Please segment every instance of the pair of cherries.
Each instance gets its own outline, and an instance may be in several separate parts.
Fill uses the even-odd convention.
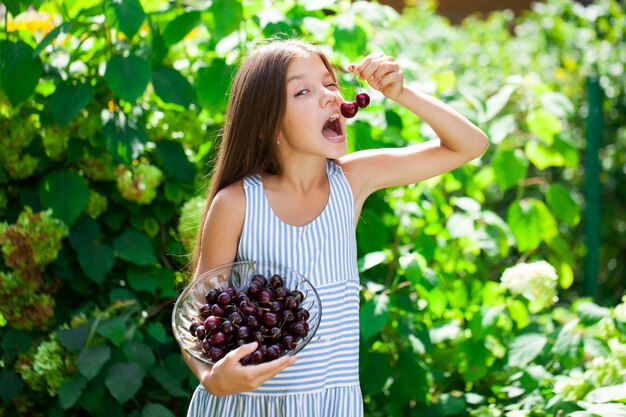
[[[345,102],[341,104],[340,109],[342,115],[347,118],[351,118],[355,116],[358,112],[358,108],[364,108],[368,106],[370,102],[370,96],[366,93],[360,93],[355,96],[355,101],[351,102]]]

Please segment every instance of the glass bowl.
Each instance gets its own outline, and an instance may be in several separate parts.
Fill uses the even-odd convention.
[[[199,307],[206,303],[206,296],[213,288],[225,288],[232,287],[237,291],[247,288],[256,274],[264,275],[268,280],[274,275],[280,275],[283,279],[283,286],[289,290],[298,290],[303,293],[304,297],[299,306],[309,311],[309,316],[307,321],[309,328],[307,335],[299,339],[294,349],[284,351],[286,355],[294,355],[301,351],[313,338],[319,326],[322,312],[321,303],[318,293],[309,280],[299,273],[281,264],[264,261],[242,261],[222,265],[206,272],[195,278],[183,291],[175,303],[172,315],[172,327],[175,338],[181,347],[197,359],[209,365],[214,364],[209,355],[202,352],[195,338],[190,331],[190,325],[199,315]]]

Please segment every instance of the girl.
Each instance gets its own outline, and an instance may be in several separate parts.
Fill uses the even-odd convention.
[[[362,206],[369,195],[382,188],[406,185],[449,171],[480,155],[489,144],[485,134],[461,115],[437,100],[404,86],[402,72],[393,58],[380,53],[370,55],[347,69],[388,98],[409,109],[432,127],[439,139],[399,149],[375,149],[346,154],[346,120],[340,114],[342,98],[334,72],[327,58],[319,48],[298,40],[271,42],[258,48],[243,62],[233,82],[219,153],[196,246],[195,275],[236,260],[268,260],[288,266],[306,276],[318,290],[323,308],[322,321],[314,339],[297,357],[285,356],[265,364],[241,366],[239,360],[256,349],[256,343],[245,345],[229,353],[212,367],[205,366],[184,352],[185,361],[201,382],[193,396],[187,416],[304,416],[346,417],[364,415],[358,375],[359,320],[359,280],[356,262],[355,229]]]

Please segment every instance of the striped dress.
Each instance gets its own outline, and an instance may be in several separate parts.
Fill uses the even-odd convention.
[[[284,223],[274,214],[266,197],[260,175],[244,178],[244,187],[246,198],[246,214],[236,260],[267,260],[285,265],[301,273],[311,281],[318,291],[322,302],[322,320],[315,337],[298,355],[298,361],[252,392],[227,396],[212,396],[200,384],[194,393],[188,412],[188,417],[357,417],[363,416],[363,405],[358,373],[359,345],[359,281],[357,269],[353,195],[341,168],[330,160],[326,165],[330,188],[330,195],[326,206],[319,216],[305,226],[294,226]]]

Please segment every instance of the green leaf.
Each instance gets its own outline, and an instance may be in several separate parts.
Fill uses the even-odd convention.
[[[406,350],[400,351],[396,368],[399,372],[399,376],[394,383],[398,383],[401,389],[408,398],[413,399],[419,402],[425,402],[429,390],[430,384],[427,377],[428,368],[421,358]]]
[[[375,353],[369,353],[370,357],[371,357],[362,371],[360,375],[365,375],[368,377],[362,378],[361,385],[364,395],[374,395],[381,392],[386,383],[388,378],[392,376],[392,372],[389,355],[382,353],[373,352]]]
[[[530,333],[528,334],[524,334],[517,337],[510,343],[508,351],[508,366],[523,368],[540,354],[547,342],[547,338],[543,335],[538,333]]]
[[[23,12],[26,11],[32,2],[31,0],[3,0],[3,4],[11,15],[14,18]]]
[[[114,317],[104,321],[99,324],[97,329],[97,333],[103,336],[112,342],[115,346],[120,346],[124,338],[125,330],[126,332],[127,320],[122,317]]]
[[[176,276],[174,271],[170,269],[165,268],[161,268],[153,271],[155,279],[157,283],[158,290],[160,291],[160,296],[164,298],[177,296],[176,281]]]
[[[150,322],[146,327],[147,334],[151,336],[155,340],[160,343],[165,343],[167,340],[167,333],[165,329],[161,323]],[[170,333],[171,335],[171,330]]]
[[[238,0],[213,0],[209,9],[213,18],[209,25],[211,35],[216,39],[222,39],[236,30],[239,29],[241,22],[243,22],[243,8],[241,2]]]
[[[466,403],[464,398],[455,396],[448,393],[445,393],[440,396],[439,401],[443,411],[443,416],[457,416],[465,414],[466,407]]]
[[[188,394],[187,390],[185,390],[177,379],[165,368],[159,366],[155,366],[150,369],[150,375],[170,394],[177,397],[186,397]]]
[[[62,0],[62,6],[69,17],[75,18],[79,16],[82,17],[94,16],[96,14],[89,14],[90,11],[93,11],[93,8],[97,8],[98,12],[97,14],[101,14],[102,10],[102,5],[101,0]]]
[[[489,368],[487,362],[491,355],[489,351],[482,342],[471,340],[467,340],[463,344],[465,354],[467,358],[467,363],[466,368],[463,372],[464,378],[468,381],[478,381],[486,375]]]
[[[90,329],[88,325],[83,325],[78,327],[70,329],[60,329],[55,332],[61,344],[65,347],[74,352],[80,351],[83,347],[86,340],[89,335]]]
[[[106,18],[110,25],[118,29],[125,34],[128,38],[132,38],[140,28],[144,21],[146,16],[142,7],[138,0],[106,0],[105,6]]]
[[[606,317],[610,317],[610,311],[608,308],[602,307],[592,302],[582,301],[576,304],[576,311],[582,323],[588,326],[594,325],[601,320]]]
[[[538,247],[542,240],[548,240],[557,235],[557,224],[552,215],[543,202],[530,198],[518,201],[511,204],[508,211],[507,222],[517,242],[519,251],[524,252],[535,249]]]
[[[141,417],[175,417],[174,414],[161,404],[155,403],[150,403],[143,408],[142,412]]]
[[[587,411],[597,416],[602,417],[626,417],[626,405],[619,403],[606,403],[604,404],[594,404],[588,407]]]
[[[575,112],[575,108],[573,104],[568,97],[563,94],[555,92],[549,92],[541,95],[541,103],[546,111],[559,118],[563,119],[571,117]]]
[[[516,299],[517,300],[513,300],[507,304],[507,308],[511,317],[511,319],[515,321],[519,329],[522,329],[528,325],[530,321],[529,318],[529,313],[527,308],[525,304],[521,301]]]
[[[157,260],[155,256],[151,241],[145,234],[132,230],[128,230],[114,240],[113,245],[113,249],[116,256],[134,264],[142,266],[152,266],[156,264]]]
[[[359,272],[363,272],[385,262],[387,258],[387,254],[383,251],[374,252],[368,253],[357,261],[358,269],[359,267]]]
[[[588,402],[597,403],[620,402],[626,401],[626,383],[616,385],[597,388],[590,392],[585,396],[584,401]]]
[[[5,401],[9,401],[20,393],[24,385],[23,381],[20,375],[16,372],[5,368],[0,373],[0,397]]]
[[[112,269],[115,263],[114,251],[107,245],[98,242],[94,242],[80,247],[78,251],[78,261],[85,274],[95,282],[101,284]]]
[[[439,317],[443,315],[448,304],[446,293],[439,287],[434,287],[426,296],[428,303],[428,309],[435,317]]]
[[[559,358],[562,365],[566,368],[572,368],[582,360],[582,345],[581,336],[576,331],[577,321],[570,321],[561,329],[555,342],[553,347],[553,351]]]
[[[152,73],[152,82],[156,93],[164,102],[177,104],[182,106],[187,107],[195,101],[195,91],[193,87],[185,77],[179,72],[172,68],[164,66],[158,66],[153,68]]]
[[[136,341],[129,341],[124,344],[123,349],[124,354],[126,358],[129,362],[135,362],[140,364],[145,371],[149,371],[155,362],[155,357],[151,347],[146,344],[142,342]]]
[[[43,71],[43,66],[39,57],[34,57],[34,50],[27,43],[20,41],[14,43],[4,40],[0,42],[0,86],[7,96],[12,105],[15,106],[24,101],[33,94]]]
[[[420,282],[424,274],[421,265],[417,259],[412,259],[405,269],[405,273],[407,278],[411,283],[416,284]]]
[[[385,326],[390,316],[389,304],[390,302],[389,296],[385,294],[377,294],[370,300],[364,303],[361,308],[359,313],[360,321],[361,336],[363,340],[367,340],[381,331]]]
[[[547,145],[552,145],[554,140],[554,136],[558,134],[562,131],[562,125],[559,118],[542,109],[531,111],[526,118],[526,122],[530,131],[538,137],[541,141]]]
[[[155,280],[152,276],[153,268],[150,268],[150,270],[139,269],[135,268],[129,268],[127,271],[126,277],[130,287],[136,291],[144,291],[150,293],[154,293],[157,287],[157,284]]]
[[[481,306],[479,311],[475,313],[470,322],[470,328],[472,332],[473,339],[478,341],[483,340],[486,336],[492,332],[503,309],[501,306]]]
[[[339,51],[349,59],[354,61],[362,57],[366,51],[368,41],[366,31],[352,19],[338,22],[334,30],[333,37],[335,41],[335,49]]]
[[[51,208],[54,216],[60,219],[67,225],[71,227],[87,204],[89,193],[87,183],[83,177],[71,171],[57,171],[49,174],[44,177],[39,189],[39,195],[41,202],[43,208]]]
[[[550,184],[546,194],[546,199],[548,204],[558,219],[573,227],[578,224],[580,220],[580,208],[574,199],[570,190],[569,190],[563,185],[559,183]]]
[[[132,398],[140,390],[145,374],[143,369],[138,363],[126,363],[120,362],[112,366],[108,371],[105,379],[105,383],[112,396],[120,402],[123,403]]]
[[[511,85],[505,85],[496,94],[489,98],[486,102],[486,110],[480,119],[480,123],[485,123],[491,120],[499,114],[508,102],[513,92],[515,91],[516,87]]]
[[[96,241],[100,234],[100,227],[97,221],[90,217],[82,217],[74,223],[70,231],[69,237],[69,241],[73,249],[77,251],[83,246],[90,244]]]
[[[114,56],[107,64],[104,76],[113,92],[119,97],[124,100],[133,103],[138,97],[142,96],[151,78],[151,69],[149,61],[136,56],[130,56],[126,57],[118,56]]]
[[[96,346],[92,346],[87,348],[80,353],[76,361],[76,365],[82,375],[91,380],[99,374],[103,366],[111,358],[111,350],[109,346],[103,345]]]
[[[521,180],[525,178],[527,174],[529,163],[522,151],[518,149],[513,150],[505,150],[495,154],[492,160],[492,165],[495,172],[495,179],[501,189],[504,191],[518,184]]]
[[[139,125],[133,121],[129,120],[123,113],[117,113],[104,125],[102,134],[107,147],[117,162],[130,164],[142,154],[147,140],[147,136],[143,126]]]
[[[225,59],[214,59],[206,66],[199,68],[197,72],[196,89],[200,103],[207,110],[212,113],[220,113],[224,111],[226,107],[228,99],[228,94],[233,74],[233,67],[227,64]]]
[[[79,114],[81,110],[89,104],[92,100],[94,95],[93,88],[89,82],[82,82],[75,80],[69,80],[60,84],[50,98],[50,105],[56,121],[61,125],[66,125]]]
[[[552,148],[538,142],[530,141],[525,145],[525,152],[531,163],[541,170],[545,169],[552,166],[559,167],[564,166],[565,162],[563,156],[556,148]]]
[[[168,45],[172,45],[180,41],[197,26],[202,23],[200,11],[191,11],[177,16],[173,20],[169,22],[164,31],[163,36],[165,41]]]
[[[61,387],[59,393],[59,401],[62,408],[66,410],[75,405],[87,385],[87,381],[82,375],[76,375],[71,378],[65,381]]]
[[[595,337],[587,336],[583,338],[583,350],[585,355],[589,357],[606,357],[610,355],[611,351],[609,347],[605,341]]]
[[[141,417],[174,417],[174,414],[169,410],[160,404],[156,403],[151,403],[146,405],[141,412]]]
[[[190,161],[185,152],[181,143],[167,140],[157,142],[156,147],[156,152],[165,169],[169,172],[177,179],[184,182],[193,183],[196,173],[196,165]]]
[[[491,124],[488,130],[490,142],[494,144],[499,144],[511,133],[517,129],[517,124],[513,115],[509,114],[495,120]]]

